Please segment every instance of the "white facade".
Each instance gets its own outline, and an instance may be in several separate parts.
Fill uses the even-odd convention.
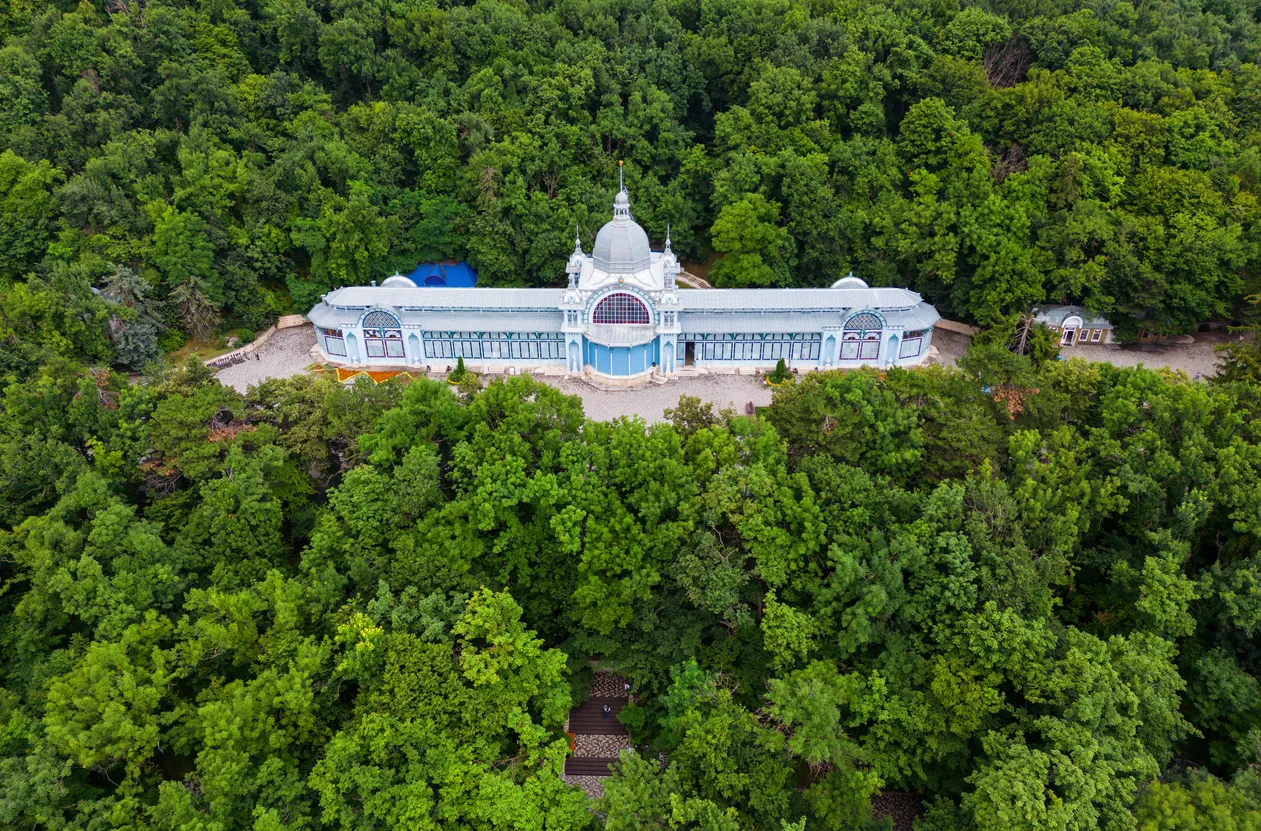
[[[680,289],[676,283],[680,267],[667,236],[663,251],[652,251],[645,231],[631,219],[628,194],[622,189],[615,200],[613,219],[598,232],[591,256],[584,253],[578,239],[567,265],[568,286],[563,289],[445,288],[417,287],[406,277],[389,277],[381,286],[351,287],[329,292],[310,312],[321,354],[332,363],[359,366],[413,366],[444,370],[462,357],[470,368],[499,372],[544,369],[624,381],[643,380],[655,372],[670,377],[690,366],[708,371],[771,370],[782,357],[789,367],[801,370],[866,366],[887,367],[922,363],[928,352],[938,312],[911,290],[871,287],[851,274],[825,289]]]
[[[1116,342],[1112,324],[1105,318],[1089,313],[1084,307],[1068,305],[1056,305],[1034,310],[1035,321],[1057,332],[1059,346],[1072,346],[1080,344],[1110,344]]]

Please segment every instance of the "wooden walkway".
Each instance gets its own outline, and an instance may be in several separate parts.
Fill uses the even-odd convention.
[[[627,702],[625,698],[591,698],[571,711],[569,717],[569,731],[578,735],[629,735],[627,730],[616,717]],[[607,703],[611,711],[607,719],[603,714],[603,707]]]
[[[616,717],[628,702],[626,695],[608,695],[622,689],[621,679],[603,675],[598,677],[593,691],[602,695],[594,696],[570,711],[567,730],[575,736],[576,752],[566,760],[564,772],[569,777],[606,777],[612,774],[610,767],[616,761],[618,750],[629,746],[629,732]],[[606,704],[610,710],[607,716],[603,713]]]

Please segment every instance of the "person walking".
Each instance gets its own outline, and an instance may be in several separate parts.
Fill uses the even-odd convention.
[[[610,715],[612,711],[610,705],[606,703],[602,708],[602,718],[607,719]]]

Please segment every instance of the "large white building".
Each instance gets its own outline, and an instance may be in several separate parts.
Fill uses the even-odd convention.
[[[394,275],[378,285],[342,288],[326,294],[308,315],[315,327],[319,351],[332,363],[357,366],[416,366],[444,370],[462,356],[470,369],[501,372],[543,369],[624,381],[645,380],[655,372],[668,377],[689,366],[714,371],[773,369],[780,358],[798,370],[919,364],[927,355],[938,313],[915,292],[898,288],[873,288],[852,274],[823,289],[681,289],[676,282],[680,267],[667,235],[663,251],[652,251],[646,232],[632,219],[627,192],[623,188],[615,197],[613,219],[599,230],[591,256],[583,253],[579,239],[567,264],[568,287],[560,289],[418,287],[410,278]]]

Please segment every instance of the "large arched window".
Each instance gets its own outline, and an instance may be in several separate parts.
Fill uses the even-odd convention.
[[[400,322],[393,315],[382,311],[373,311],[366,315],[363,321],[363,332],[368,358],[400,358],[405,356]]]
[[[598,302],[594,310],[592,322],[596,324],[623,324],[646,325],[652,322],[647,308],[643,302],[633,295],[622,293],[616,293],[607,296]]]
[[[881,319],[873,312],[861,312],[848,319],[844,325],[841,355],[841,360],[876,360],[879,353],[880,338],[883,325]]]

